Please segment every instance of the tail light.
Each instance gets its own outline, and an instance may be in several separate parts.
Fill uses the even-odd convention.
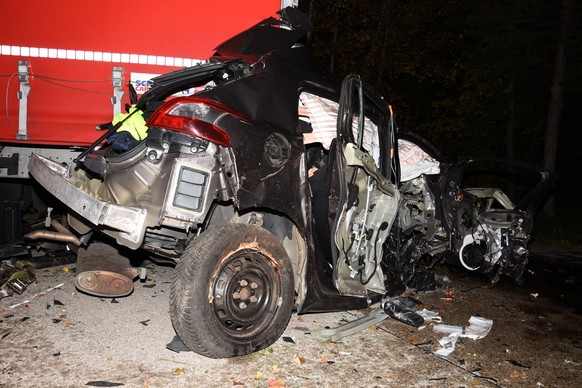
[[[231,114],[245,121],[249,121],[245,116],[213,101],[194,97],[177,97],[166,102],[155,111],[146,123],[147,127],[159,127],[195,136],[223,146],[229,146],[230,140],[229,135],[214,123],[221,117],[226,114]]]

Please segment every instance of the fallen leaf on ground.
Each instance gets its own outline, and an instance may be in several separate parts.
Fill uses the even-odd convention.
[[[268,385],[268,387],[285,387],[285,382],[282,380],[278,379],[276,380],[269,380]]]
[[[177,376],[180,375],[184,374],[185,372],[184,368],[178,368],[174,369],[174,370],[173,374]]]
[[[304,364],[305,362],[305,358],[304,356],[300,356],[296,354],[293,354],[292,357],[293,362],[297,364],[298,365]]]
[[[526,372],[522,371],[513,371],[510,375],[511,378],[519,378],[526,377]]]

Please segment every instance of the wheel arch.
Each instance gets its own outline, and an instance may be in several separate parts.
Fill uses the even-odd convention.
[[[293,268],[296,297],[295,305],[300,306],[304,300],[307,286],[305,281],[306,277],[305,275],[309,254],[309,248],[310,244],[305,232],[296,225],[291,218],[272,209],[268,208],[256,208],[248,209],[239,212],[232,203],[217,203],[207,223],[207,226],[229,223],[253,224],[261,227],[267,230],[274,235],[284,248],[291,262]]]

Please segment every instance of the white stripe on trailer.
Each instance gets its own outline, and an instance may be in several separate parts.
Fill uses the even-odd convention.
[[[0,55],[7,56],[13,56],[33,58],[46,58],[85,61],[102,62],[121,63],[142,64],[175,67],[188,67],[206,62],[198,59],[175,57],[157,55],[130,53],[121,53],[94,51],[76,50],[60,48],[30,47],[24,46],[0,45]]]

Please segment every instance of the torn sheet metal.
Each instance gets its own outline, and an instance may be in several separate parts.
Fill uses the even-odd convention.
[[[336,328],[328,329],[320,329],[307,332],[316,340],[322,342],[327,342],[329,341],[334,342],[347,336],[352,335],[369,327],[377,324],[385,320],[388,316],[383,309],[376,309],[368,315]]]
[[[30,283],[31,284],[36,278],[36,271],[34,267],[28,263],[23,261],[19,261],[13,266],[4,262],[0,263],[0,298],[12,295],[14,293],[21,295]]]

